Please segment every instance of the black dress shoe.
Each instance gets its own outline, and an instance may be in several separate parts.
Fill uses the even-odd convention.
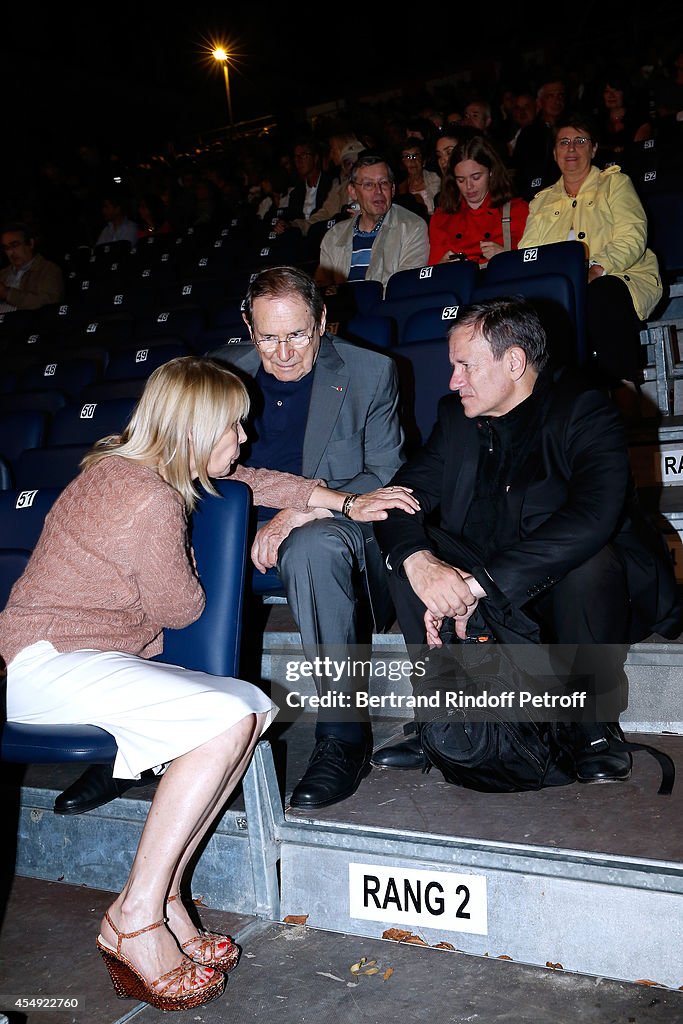
[[[369,748],[367,744],[352,744],[341,740],[334,736],[326,736],[317,741],[306,770],[301,780],[295,788],[290,799],[290,806],[297,808],[319,808],[331,805],[345,799],[354,793],[363,777],[371,770],[368,758]]]
[[[151,770],[143,772],[140,779],[113,779],[113,764],[97,764],[91,766],[73,783],[56,798],[53,811],[58,814],[79,814],[99,807],[121,796],[131,788],[149,785],[157,778]]]
[[[604,734],[576,750],[574,755],[577,777],[577,781],[586,784],[595,784],[625,781],[630,778],[632,770],[632,754],[627,750],[621,750],[617,748],[624,740],[623,732],[617,723],[609,723],[604,726]]]
[[[409,770],[417,770],[425,767],[426,761],[416,723],[409,723],[403,726],[404,734],[410,738],[395,744],[380,748],[372,754],[370,762],[373,766]]]

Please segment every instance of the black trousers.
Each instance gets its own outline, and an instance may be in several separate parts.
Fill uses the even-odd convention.
[[[636,313],[628,286],[618,277],[606,275],[588,284],[586,295],[586,327],[589,355],[587,370],[595,378],[597,383],[607,386],[618,384],[622,380],[637,381],[642,363],[642,357],[639,333],[641,323]]]
[[[542,595],[528,602],[521,608],[502,608],[485,599],[479,602],[477,613],[498,642],[516,644],[548,644],[550,656],[557,650],[557,672],[581,680],[591,679],[591,717],[598,721],[613,720],[628,706],[628,688],[624,666],[628,650],[628,635],[630,608],[624,564],[614,545],[607,545],[595,555],[572,571]],[[426,638],[424,622],[425,606],[415,593],[407,579],[392,571],[389,584],[399,622],[412,662],[424,656]],[[427,527],[433,552],[444,561],[466,571],[483,562],[481,554],[464,540],[452,537],[439,528]]]

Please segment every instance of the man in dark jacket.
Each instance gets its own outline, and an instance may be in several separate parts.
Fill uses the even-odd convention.
[[[567,370],[550,371],[544,330],[534,310],[525,300],[497,298],[467,308],[452,328],[447,342],[453,371],[449,387],[460,394],[441,399],[437,424],[423,448],[397,472],[391,483],[411,487],[422,511],[411,517],[394,510],[374,529],[389,572],[389,585],[407,646],[441,645],[440,628],[445,617],[454,618],[457,637],[464,641],[473,622],[501,641],[577,645],[577,652],[601,649],[602,678],[595,678],[595,707],[604,693],[616,691],[620,711],[625,707],[626,681],[623,667],[625,646],[654,632],[673,638],[682,628],[673,568],[663,539],[638,512],[631,480],[626,440],[619,414],[601,391],[589,388]],[[584,782],[612,782],[630,777],[631,754],[592,747],[585,727],[574,728],[578,779]],[[418,736],[375,752],[371,763],[388,767],[420,767],[424,763]],[[617,723],[604,723],[615,739],[621,738]]]

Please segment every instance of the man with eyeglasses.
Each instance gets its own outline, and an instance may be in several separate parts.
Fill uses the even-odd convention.
[[[301,636],[307,662],[327,656],[337,661],[334,678],[319,670],[312,675],[320,697],[341,694],[342,700],[318,710],[314,749],[307,769],[290,797],[292,807],[317,809],[350,797],[368,770],[372,741],[368,711],[359,709],[355,694],[366,689],[373,627],[378,632],[392,624],[394,614],[385,583],[383,566],[370,523],[356,521],[358,508],[382,501],[410,513],[418,507],[409,493],[387,492],[384,485],[403,462],[403,433],[399,420],[396,364],[388,356],[353,344],[326,332],[326,310],[321,291],[307,272],[287,265],[261,271],[248,287],[243,313],[253,344],[249,347],[226,345],[209,353],[246,377],[253,396],[254,415],[242,464],[251,469],[277,469],[325,481],[328,487],[347,493],[341,512],[282,510],[268,519],[268,510],[258,509],[258,526],[251,559],[261,572],[276,567]]]
[[[393,203],[395,192],[394,173],[382,154],[368,152],[361,155],[352,169],[348,185],[350,200],[359,205],[357,217],[336,224],[325,233],[321,243],[319,264],[314,278],[320,286],[329,286],[367,279],[381,281],[384,287],[390,276],[400,270],[418,268],[427,265],[429,252],[428,226],[424,217]]]
[[[519,132],[511,159],[517,188],[520,195],[529,201],[542,189],[552,184],[557,178],[559,171],[554,158],[554,129],[565,108],[565,85],[560,78],[548,75],[547,80],[543,81],[538,89],[536,101],[537,111],[536,118]]]
[[[326,171],[322,170],[319,148],[314,139],[302,139],[294,145],[293,152],[294,165],[300,181],[291,191],[286,208],[281,211],[273,227],[276,234],[281,234],[287,229],[297,230],[303,234],[307,232],[309,218],[318,211],[328,196],[333,183],[333,177]]]
[[[5,225],[0,235],[0,244],[9,264],[0,273],[0,312],[37,309],[49,304],[61,301],[64,291],[63,275],[59,266],[35,252],[36,237],[34,232],[25,224],[16,222]]]

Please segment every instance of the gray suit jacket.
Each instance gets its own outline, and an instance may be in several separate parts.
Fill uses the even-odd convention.
[[[329,334],[324,334],[313,370],[313,384],[303,448],[303,475],[309,478],[322,478],[332,488],[365,493],[386,484],[403,462],[403,434],[398,411],[398,378],[396,364],[389,356],[361,347]],[[391,613],[383,566],[371,526],[362,525],[365,544],[366,569],[376,628],[384,628]],[[253,386],[253,379],[261,364],[256,347],[249,345],[224,345],[206,354],[228,364]]]

